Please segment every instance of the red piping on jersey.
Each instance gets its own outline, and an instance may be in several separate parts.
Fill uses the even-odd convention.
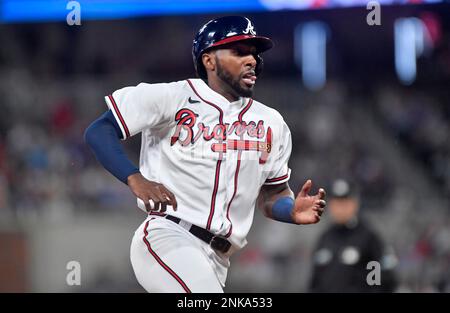
[[[130,137],[130,133],[128,128],[120,112],[112,95],[108,95],[108,99],[109,98],[118,117],[125,131],[126,138],[123,139]]]
[[[240,112],[238,118],[239,122],[242,122],[243,115],[246,113],[252,104],[253,103],[253,99],[250,99],[248,103],[244,109]]]
[[[210,214],[208,218],[207,225],[207,230],[210,230],[211,224],[215,209],[215,205],[217,193],[219,183],[220,175],[220,169],[222,160],[218,160],[217,164],[216,165],[216,169],[214,185],[213,191],[211,199],[211,203]]]
[[[226,217],[230,222],[230,228],[228,232],[225,236],[227,238],[231,236],[233,227],[232,223],[229,217],[230,210],[231,204],[237,192],[238,178],[240,167],[242,151],[238,151],[238,158],[237,163],[234,180],[234,189],[232,197],[229,203],[228,204]],[[253,101],[251,98],[248,103],[244,109],[239,113],[238,118],[239,122],[242,123],[242,119],[244,114],[247,112],[251,105],[252,105]]]
[[[215,201],[216,199],[219,182],[220,170],[221,162],[220,157],[216,165],[216,169],[214,185],[213,191],[211,199],[210,213],[207,222],[206,229],[210,231],[213,215],[214,217],[215,207]],[[219,112],[219,124],[224,126],[223,123],[223,112],[220,108],[220,107],[213,103],[206,100],[201,97],[189,79],[186,80],[196,95],[204,102],[212,106],[218,110]]]
[[[177,280],[177,281],[182,287],[185,291],[187,293],[191,293],[191,291],[180,277],[170,268],[162,261],[156,253],[151,247],[150,244],[147,239],[148,234],[147,229],[150,220],[146,222],[144,229],[144,235],[143,240],[147,247],[150,253],[155,259],[172,277]]]
[[[266,180],[265,183],[270,183],[280,181],[285,179],[288,178],[288,174],[286,174],[280,177],[269,179]]]
[[[241,160],[240,160],[242,153],[242,151],[239,151],[238,154],[238,159],[235,173],[234,182],[234,191],[227,208],[227,214],[226,216],[227,218],[230,222],[230,228],[228,232],[228,233],[224,236],[228,238],[232,233],[233,226],[229,216],[231,203],[232,203],[237,192],[237,190],[238,178]]]
[[[188,78],[187,81],[190,86],[196,95],[204,102],[214,107],[218,110],[220,114],[219,119],[219,124],[222,125],[223,125],[223,112],[219,106],[202,98],[196,90],[192,83]]]

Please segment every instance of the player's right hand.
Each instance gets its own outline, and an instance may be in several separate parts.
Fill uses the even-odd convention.
[[[127,180],[128,185],[135,196],[142,200],[144,202],[147,212],[156,211],[165,212],[167,205],[171,205],[174,210],[177,211],[177,204],[176,199],[174,194],[170,191],[163,185],[159,183],[152,181],[148,180],[140,173],[136,173],[129,176]],[[153,205],[150,203],[153,202]]]

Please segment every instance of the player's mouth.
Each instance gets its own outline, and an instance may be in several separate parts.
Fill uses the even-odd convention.
[[[244,82],[246,86],[250,88],[254,86],[257,78],[254,71],[248,71],[250,72],[246,72],[242,77],[242,81]]]

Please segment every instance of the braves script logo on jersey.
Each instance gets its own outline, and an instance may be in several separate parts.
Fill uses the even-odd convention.
[[[185,108],[178,111],[175,116],[175,120],[177,123],[176,129],[171,139],[171,145],[173,145],[178,141],[182,147],[191,144],[195,144],[201,137],[206,141],[217,140],[211,146],[212,151],[220,153],[225,153],[229,150],[248,151],[257,151],[262,152],[259,161],[261,165],[265,163],[272,147],[272,131],[269,126],[266,131],[263,120],[256,122],[252,121],[248,123],[244,121],[236,121],[231,124],[227,123],[223,124],[218,123],[210,131],[210,127],[201,122],[196,124],[198,115],[191,110]],[[266,141],[250,140],[243,140],[244,135],[253,138],[261,139],[265,137]],[[234,133],[241,139],[228,139],[226,138]],[[182,139],[180,135],[183,130],[185,134]],[[196,125],[196,130],[193,129]]]

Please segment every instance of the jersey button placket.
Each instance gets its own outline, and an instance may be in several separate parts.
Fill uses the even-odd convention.
[[[226,223],[227,227],[223,230],[225,234],[229,232],[231,225],[231,212],[228,212],[231,210],[230,203],[233,199],[234,190],[235,186],[234,187],[235,182],[234,179],[236,167],[237,158],[237,151],[233,150],[231,146],[230,148],[227,143],[228,139],[234,138],[232,134],[227,133],[226,140],[226,153],[228,157],[228,162],[226,162],[226,175],[227,183],[225,187],[225,203],[223,215],[223,219]],[[232,105],[230,103],[225,111],[225,115],[224,124],[228,124],[228,130],[230,127],[237,118],[235,107]]]
[[[227,215],[228,205],[231,198],[230,191],[232,188],[231,184],[232,180],[232,175],[230,165],[234,162],[229,162],[231,155],[233,151],[229,150],[227,142],[229,135],[227,131],[228,127],[225,127],[225,138],[224,142],[226,149],[224,155],[224,161],[227,160],[229,161],[224,163],[225,170],[224,175],[226,182],[224,185],[224,204],[222,214],[222,226],[225,225],[226,229],[221,229],[221,232],[225,232],[224,235],[228,231],[229,225]],[[227,106],[224,110],[224,119],[223,121],[224,125],[230,125],[232,109],[230,104],[227,104]]]

